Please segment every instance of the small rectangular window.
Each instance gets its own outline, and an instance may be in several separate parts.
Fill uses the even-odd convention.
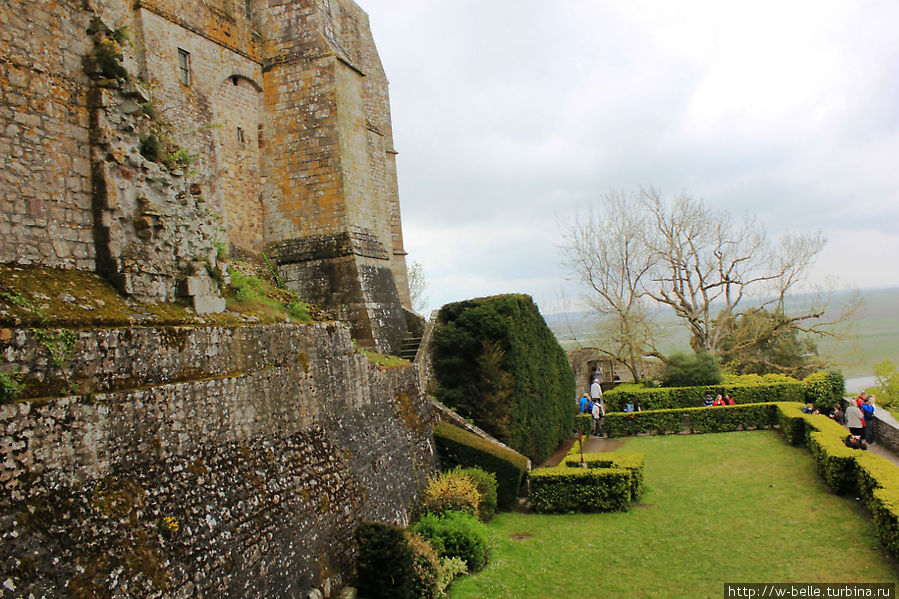
[[[241,127],[237,127],[237,139],[239,143],[243,144],[245,141],[244,132],[242,128]]]
[[[191,74],[190,53],[185,50],[178,48],[178,58],[180,79],[183,84],[189,86],[191,82]]]
[[[252,19],[252,15],[251,0],[245,0],[245,12],[246,16],[248,19]]]

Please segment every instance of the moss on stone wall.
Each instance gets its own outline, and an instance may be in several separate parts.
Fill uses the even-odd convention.
[[[227,304],[230,312],[199,315],[186,306],[176,303],[144,303],[125,300],[104,278],[92,272],[29,266],[0,265],[0,326],[47,328],[70,327],[176,325],[219,325],[254,324],[289,321],[296,322],[326,321],[330,319],[328,314],[302,302],[296,294],[278,288],[259,276],[265,273],[265,266],[243,261],[238,266],[245,280],[250,279],[255,285],[254,297],[239,297],[234,288]]]

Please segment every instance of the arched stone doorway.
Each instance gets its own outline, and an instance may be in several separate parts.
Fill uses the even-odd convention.
[[[262,187],[261,149],[263,145],[262,124],[262,88],[253,80],[239,74],[235,74],[226,78],[219,86],[214,97],[214,102],[220,189],[224,197],[225,219],[229,243],[232,248],[255,253],[259,251],[263,242],[263,209],[260,195]]]

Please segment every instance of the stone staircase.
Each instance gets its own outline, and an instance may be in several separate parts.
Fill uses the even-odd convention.
[[[405,338],[402,343],[398,355],[402,358],[414,362],[423,337],[417,336],[411,336]]]

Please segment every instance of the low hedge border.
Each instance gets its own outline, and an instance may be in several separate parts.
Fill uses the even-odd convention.
[[[484,470],[495,474],[497,481],[497,504],[500,509],[511,509],[516,502],[524,475],[528,468],[528,458],[514,451],[500,446],[463,429],[441,421],[434,429],[433,434],[438,453],[444,468],[477,466]]]
[[[647,410],[631,413],[607,413],[604,424],[605,432],[611,437],[621,437],[642,434],[666,434],[724,432],[772,427],[778,423],[776,402],[770,402],[725,406],[657,410]],[[586,435],[592,429],[592,417],[585,414],[577,415],[575,423],[576,431]]]
[[[608,468],[623,469],[629,471],[631,476],[630,489],[630,501],[638,501],[642,495],[643,489],[643,478],[645,458],[644,454],[620,452],[606,452],[602,453],[586,453],[582,455],[588,468]],[[563,460],[563,465],[570,468],[579,468],[581,456],[577,443]]]
[[[607,512],[624,510],[630,502],[638,500],[643,490],[643,471],[645,458],[643,454],[618,452],[592,453],[582,454],[586,468],[580,466],[581,455],[579,446],[575,444],[558,467],[533,470],[529,473],[530,501],[531,509],[537,512]]]
[[[607,512],[624,510],[631,499],[633,471],[621,468],[574,468],[561,466],[553,468],[544,468],[533,470],[529,473],[530,499],[531,509],[537,512]]]
[[[792,403],[781,403],[777,406],[779,419],[786,438],[792,445],[808,447],[815,459],[819,471],[835,492],[857,494],[871,512],[877,534],[881,541],[894,557],[899,558],[899,468],[882,457],[871,453],[846,447],[843,442],[848,433],[843,427],[823,415],[804,414],[801,410],[803,405]]]
[[[606,392],[603,397],[607,412],[623,412],[625,405],[630,398],[636,399],[643,410],[653,410],[676,409],[694,407],[703,407],[706,395],[731,394],[737,404],[746,404],[770,402],[806,402],[806,386],[802,381],[748,385],[729,385],[725,384],[705,386],[643,389],[628,389],[620,391],[613,389]]]

